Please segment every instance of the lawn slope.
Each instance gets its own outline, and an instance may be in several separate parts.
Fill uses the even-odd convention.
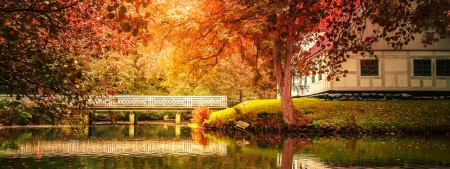
[[[336,131],[334,130],[343,131],[349,129],[366,132],[370,131],[381,132],[389,131],[420,132],[446,132],[450,131],[450,100],[401,100],[379,101],[327,101],[311,98],[293,98],[294,107],[298,112],[297,116],[299,120],[304,119],[309,119],[307,126],[308,129],[328,130]],[[213,112],[208,119],[204,121],[204,126],[220,128],[224,124],[233,124],[237,121],[241,120],[250,123],[253,127],[266,129],[271,128],[282,128],[286,127],[282,119],[281,104],[280,100],[276,99],[270,99],[266,100],[253,100],[244,102],[234,107],[219,111]]]

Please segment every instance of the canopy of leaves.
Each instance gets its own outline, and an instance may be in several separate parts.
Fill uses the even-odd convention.
[[[121,25],[108,22],[104,13],[105,5],[112,3],[124,7],[125,1],[120,5],[114,2],[102,0],[98,1],[80,0],[50,0],[46,1],[36,0],[23,0],[11,1],[1,0],[0,5],[0,59],[0,85],[2,93],[6,93],[19,100],[23,98],[31,99],[36,105],[29,107],[41,109],[34,115],[43,115],[48,117],[47,123],[54,123],[63,116],[68,115],[73,116],[77,114],[72,111],[85,106],[86,100],[93,89],[86,81],[92,77],[87,74],[89,68],[86,63],[90,62],[91,57],[102,55],[106,50],[117,49],[125,49],[132,44],[130,37],[133,33],[117,35],[112,30],[122,31]],[[121,21],[133,22],[123,17]],[[136,26],[130,23],[130,29]],[[69,105],[73,109],[66,109]]]
[[[187,88],[196,88],[202,92],[220,93],[227,90],[215,91],[218,81],[232,85],[224,85],[245,90],[249,85],[240,79],[230,83],[223,79],[234,79],[220,74],[226,72],[254,82],[262,88],[270,86],[260,79],[271,80],[275,76],[279,86],[287,86],[291,75],[300,76],[310,73],[328,73],[328,80],[344,77],[346,72],[341,64],[347,60],[350,52],[373,56],[371,45],[382,40],[390,41],[393,48],[398,49],[419,37],[425,45],[450,36],[450,2],[446,0],[317,0],[310,1],[294,0],[221,0],[201,1],[127,0],[123,1],[105,0],[18,0],[12,1],[0,0],[0,86],[3,93],[7,93],[19,99],[27,97],[35,101],[44,112],[48,112],[49,121],[54,121],[65,115],[75,116],[67,107],[70,102],[72,106],[82,108],[85,104],[85,100],[92,94],[127,92],[133,93],[146,86],[145,83],[160,83],[165,80],[161,85],[155,85],[161,93],[172,93],[168,89],[179,90],[178,95]],[[325,49],[327,54],[317,57],[310,57],[316,52]],[[378,27],[373,30],[366,30],[368,24]],[[138,94],[152,93],[149,86],[149,90]],[[323,69],[316,68],[320,62]],[[305,46],[313,46],[312,51]],[[199,86],[198,81],[206,82]],[[157,61],[151,59],[158,55]],[[221,66],[219,61],[225,61]],[[175,84],[180,88],[174,89]],[[246,67],[239,67],[240,63]]]
[[[421,35],[423,44],[429,44],[450,36],[450,2],[443,0],[394,0],[390,1],[378,0],[373,1],[359,0],[329,0],[307,1],[296,0],[286,1],[273,0],[269,1],[251,0],[242,1],[238,0],[228,0],[226,1],[208,1],[203,9],[211,9],[203,14],[215,19],[215,31],[220,31],[220,36],[213,37],[228,37],[223,39],[218,38],[219,43],[215,43],[216,46],[227,46],[221,44],[229,44],[242,51],[250,52],[249,48],[255,48],[264,56],[274,55],[271,50],[260,50],[272,48],[274,44],[273,36],[280,39],[280,52],[284,58],[288,51],[287,42],[289,38],[293,38],[294,46],[292,56],[298,72],[293,75],[303,75],[312,71],[320,73],[312,68],[319,62],[323,62],[322,66],[329,76],[329,81],[346,73],[341,64],[347,60],[348,52],[354,53],[373,54],[371,45],[381,40],[391,41],[394,49],[400,49],[404,45],[416,38],[417,34]],[[311,54],[318,51],[316,48],[328,50],[327,55],[320,58],[310,58]],[[369,24],[376,25],[376,30],[365,30]],[[308,45],[313,45],[313,50],[309,51]],[[216,51],[222,51],[219,47]],[[254,58],[256,51],[253,51]]]

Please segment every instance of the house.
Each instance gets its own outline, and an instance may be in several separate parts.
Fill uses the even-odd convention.
[[[450,39],[441,40],[437,43],[424,47],[424,44],[420,43],[420,39],[416,39],[403,47],[401,50],[394,50],[389,43],[383,40],[374,44],[373,48],[378,59],[371,59],[367,57],[363,57],[359,54],[350,54],[350,58],[341,66],[349,71],[346,76],[338,81],[326,81],[327,74],[321,74],[311,75],[306,77],[293,79],[293,81],[299,82],[308,86],[308,90],[302,91],[293,91],[291,96],[296,97],[312,96],[321,97],[327,99],[354,99],[375,98],[379,99],[426,98],[450,98]],[[316,55],[322,55],[326,50],[313,54]]]

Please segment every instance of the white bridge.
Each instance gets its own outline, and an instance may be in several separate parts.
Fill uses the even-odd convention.
[[[125,109],[138,110],[161,109],[192,109],[200,106],[204,106],[213,109],[222,109],[227,108],[227,96],[152,96],[144,95],[140,96],[134,95],[118,95],[113,97],[107,98],[96,98],[88,101],[88,106],[90,109],[101,110],[110,110]]]
[[[193,109],[200,106],[204,106],[213,109],[223,109],[227,108],[227,96],[161,96],[139,95],[115,95],[117,96],[105,97],[96,97],[88,100],[88,104],[87,108],[93,110],[102,111],[125,110],[150,110],[169,109],[176,110],[187,109],[185,110]],[[9,95],[0,95],[0,99],[15,100],[15,98],[11,98]],[[26,100],[21,100],[26,103],[30,102]]]

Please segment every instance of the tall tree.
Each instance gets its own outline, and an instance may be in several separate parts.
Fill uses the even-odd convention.
[[[83,85],[83,80],[85,79],[83,65],[84,58],[82,57],[90,54],[86,49],[95,47],[96,40],[90,40],[89,37],[95,37],[98,27],[93,26],[93,22],[100,16],[94,10],[101,6],[93,2],[73,1],[10,1],[2,0],[0,3],[0,21],[1,25],[0,36],[0,84],[3,88],[2,92],[10,94],[18,99],[27,97],[39,105],[41,111],[37,115],[44,115],[49,118],[47,122],[57,121],[64,114],[68,111],[65,103],[74,103],[74,105],[81,105],[85,99],[82,96],[89,92],[89,87]],[[63,97],[56,97],[56,93]]]
[[[399,48],[415,38],[415,33],[424,34],[423,43],[428,44],[450,36],[449,21],[449,2],[442,0],[393,0],[389,1],[379,0],[316,0],[312,1],[292,0],[223,0],[219,1],[205,1],[197,6],[202,12],[195,13],[190,19],[185,20],[195,27],[185,27],[185,33],[180,36],[178,55],[185,59],[184,63],[194,64],[196,69],[209,68],[227,55],[234,54],[240,54],[246,58],[262,58],[266,57],[272,60],[276,79],[279,89],[283,111],[283,118],[288,125],[295,125],[297,118],[302,116],[294,111],[291,95],[291,80],[293,76],[302,76],[308,73],[321,73],[326,72],[329,80],[338,80],[348,72],[341,65],[349,57],[348,52],[359,53],[366,55],[373,56],[371,45],[376,42],[382,40],[394,41],[394,47]],[[312,58],[312,52],[317,52],[318,50],[327,50],[326,55]],[[372,24],[380,26],[375,30],[366,30],[367,24]],[[311,51],[306,46],[313,45],[315,50]],[[315,68],[321,61],[322,69]]]
[[[68,115],[73,116],[77,114],[72,111],[77,109],[67,109],[68,105],[74,108],[83,108],[93,88],[85,82],[92,77],[87,75],[88,68],[86,63],[90,61],[91,57],[96,57],[108,50],[122,50],[126,54],[129,46],[133,46],[135,35],[145,37],[145,31],[139,31],[140,25],[145,26],[149,23],[144,21],[144,15],[134,15],[139,7],[149,5],[148,1],[118,1],[100,0],[96,1],[84,0],[51,0],[47,1],[35,0],[18,0],[14,1],[0,0],[0,7],[0,66],[0,85],[2,93],[6,93],[18,99],[28,98],[38,105],[37,117],[43,115],[44,122],[53,123]]]

